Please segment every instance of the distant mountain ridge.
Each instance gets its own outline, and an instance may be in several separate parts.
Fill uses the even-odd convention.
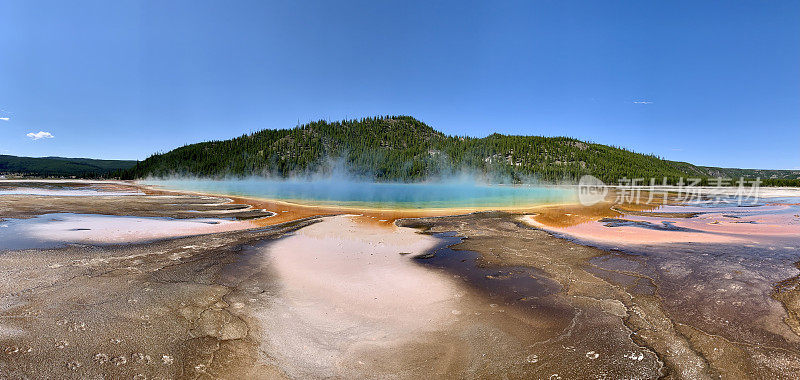
[[[136,161],[126,160],[103,160],[83,158],[49,157],[23,157],[7,155],[0,155],[0,174],[6,175],[15,174],[29,176],[54,177],[81,177],[86,178],[118,176],[125,170],[131,169],[136,165]]]
[[[673,181],[680,177],[767,177],[771,184],[800,184],[800,171],[780,170],[733,169],[699,166],[683,162],[670,161],[652,155],[636,153],[622,148],[582,141],[566,137],[514,136],[495,134],[482,138],[446,135],[410,116],[384,116],[334,122],[318,121],[287,129],[267,129],[227,140],[203,142],[184,146],[165,153],[156,154],[137,164],[122,175],[126,178],[141,178],[151,176],[185,175],[206,177],[268,175],[284,177],[331,173],[341,166],[350,174],[378,181],[414,181],[451,176],[464,172],[478,173],[491,179],[512,182],[524,182],[532,180],[555,181],[574,181],[586,173],[612,183],[622,178],[668,178]]]

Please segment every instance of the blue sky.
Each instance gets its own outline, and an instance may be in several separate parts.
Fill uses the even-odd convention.
[[[188,143],[227,138],[265,128],[293,127],[297,122],[388,114],[410,114],[449,134],[484,136],[494,132],[531,135],[566,135],[704,165],[769,168],[800,168],[800,1],[524,1],[518,2],[306,1],[5,1],[0,6],[0,154],[138,159]]]

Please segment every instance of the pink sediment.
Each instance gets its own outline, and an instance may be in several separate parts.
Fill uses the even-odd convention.
[[[535,227],[551,232],[563,234],[583,240],[611,243],[645,244],[658,243],[693,242],[706,242],[721,243],[745,241],[737,237],[721,235],[713,235],[696,232],[668,231],[654,230],[631,226],[607,227],[601,222],[597,221],[566,227],[551,227],[538,222],[530,214],[522,217],[523,221]]]
[[[681,213],[704,212],[692,218],[680,218],[658,217],[624,214],[618,218],[636,222],[645,222],[658,225],[668,221],[673,227],[692,230],[686,231],[670,229],[654,229],[637,226],[620,226],[608,227],[600,220],[569,226],[552,226],[540,222],[532,215],[523,216],[521,220],[538,228],[584,240],[608,243],[631,244],[671,243],[688,242],[717,243],[748,243],[777,238],[783,238],[800,236],[800,220],[792,214],[789,206],[781,205],[772,205],[745,209],[733,207],[729,208],[712,209],[699,207],[669,206],[661,207],[653,212],[666,213],[670,212]],[[735,217],[724,216],[731,213],[744,211],[748,214]]]
[[[222,219],[187,219],[183,220],[136,217],[124,217],[101,215],[59,215],[58,219],[43,223],[32,224],[26,228],[26,232],[32,237],[40,240],[90,244],[95,243],[130,243],[202,234],[240,230],[257,226],[249,221],[234,221]]]
[[[281,290],[269,307],[255,312],[265,331],[269,331],[262,343],[262,350],[272,353],[276,362],[292,377],[342,377],[340,364],[365,359],[362,354],[378,347],[402,346],[408,339],[426,331],[437,331],[452,322],[455,310],[465,306],[459,302],[460,289],[448,276],[427,270],[411,261],[411,256],[425,252],[437,244],[435,237],[419,234],[410,228],[390,227],[359,223],[356,216],[335,216],[326,218],[264,248],[267,259],[266,265],[281,283]]]

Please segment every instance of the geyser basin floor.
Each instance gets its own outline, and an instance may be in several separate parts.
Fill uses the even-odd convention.
[[[147,195],[111,196],[0,195],[0,214],[5,218],[27,218],[57,212],[178,218],[256,218],[278,213],[263,220],[279,226],[130,244],[71,246],[43,250],[7,251],[0,255],[0,373],[11,378],[266,378],[301,377],[582,378],[797,378],[800,374],[798,341],[800,301],[796,264],[800,250],[778,249],[796,245],[796,237],[757,235],[755,239],[770,239],[768,244],[683,243],[643,244],[611,250],[588,247],[528,226],[515,213],[491,212],[446,217],[403,219],[395,226],[387,222],[401,215],[418,215],[431,210],[363,212],[366,216],[319,217],[280,225],[280,221],[319,214],[322,208],[262,200],[247,205],[231,203],[222,197],[149,191]],[[590,208],[562,204],[535,209],[554,227],[629,216],[691,220],[696,210],[686,208],[622,207],[619,212],[605,204]],[[607,229],[631,228],[652,230],[627,222]],[[781,218],[769,223],[795,223]],[[740,219],[755,215],[736,212]],[[330,214],[347,210],[331,208]]]
[[[598,308],[576,309],[568,299],[558,294],[562,288],[543,278],[535,282],[520,278],[512,282],[506,276],[532,276],[532,271],[518,271],[514,274],[491,272],[498,277],[481,278],[472,261],[462,266],[448,264],[443,255],[450,255],[452,263],[473,260],[475,256],[446,250],[439,238],[415,233],[411,228],[385,227],[355,223],[357,217],[340,216],[326,218],[260,250],[266,266],[280,287],[261,308],[254,308],[263,335],[262,348],[288,376],[295,378],[405,378],[438,377],[452,378],[509,376],[513,378],[562,376],[566,378],[579,374],[655,377],[660,366],[653,354],[638,347],[629,337],[630,332],[619,317]],[[440,256],[424,263],[413,257],[430,252]],[[616,304],[609,304],[610,313],[616,312]],[[537,238],[550,239],[545,233]],[[513,294],[514,289],[527,295]]]
[[[33,218],[0,220],[0,250],[40,249],[57,247],[66,244],[111,244],[134,243],[185,236],[252,228],[257,226],[251,222],[212,218],[178,219],[86,214],[56,213],[39,215]]]
[[[800,322],[797,317],[800,306],[797,290],[798,276],[797,264],[800,257],[800,208],[797,198],[772,199],[762,205],[742,207],[734,205],[716,204],[660,207],[649,211],[617,212],[613,215],[568,225],[553,222],[546,211],[537,215],[520,217],[527,223],[573,240],[611,250],[610,254],[589,260],[590,273],[617,284],[631,293],[658,296],[663,300],[663,307],[671,315],[677,329],[691,344],[694,350],[708,362],[708,372],[731,378],[797,376],[800,370]]]

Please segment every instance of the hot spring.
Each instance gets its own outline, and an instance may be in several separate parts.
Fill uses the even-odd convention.
[[[527,207],[541,204],[571,202],[576,200],[576,192],[574,188],[538,185],[489,185],[470,181],[426,183],[383,183],[350,181],[330,179],[318,180],[278,180],[259,178],[236,180],[184,179],[144,180],[141,184],[172,190],[178,190],[214,194],[286,201],[301,204],[390,209],[470,208],[479,209],[496,207],[501,208]]]

